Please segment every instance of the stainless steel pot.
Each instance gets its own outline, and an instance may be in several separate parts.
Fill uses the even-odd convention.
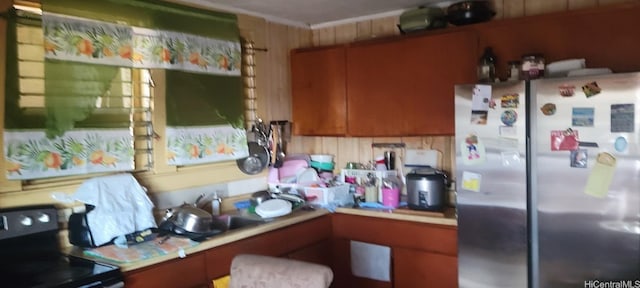
[[[272,198],[270,193],[267,191],[262,190],[264,191],[259,191],[252,194],[251,196],[250,203],[253,205],[251,206],[256,206],[263,202]]]
[[[166,211],[165,219],[170,222],[178,228],[187,232],[194,233],[208,233],[212,231],[214,222],[212,215],[206,211],[188,204],[184,204],[177,208],[171,208]]]

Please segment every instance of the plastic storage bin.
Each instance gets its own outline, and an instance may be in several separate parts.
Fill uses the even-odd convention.
[[[349,192],[350,185],[346,184],[327,188],[317,187],[304,187],[304,193],[306,197],[315,197],[315,199],[308,202],[312,204],[329,205],[346,206],[354,204],[353,196],[350,195]]]

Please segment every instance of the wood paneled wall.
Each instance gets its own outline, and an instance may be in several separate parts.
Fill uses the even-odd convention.
[[[407,148],[434,149],[440,151],[442,159],[440,168],[450,172],[455,168],[455,150],[453,137],[444,136],[432,137],[426,136],[422,137],[362,138],[340,137],[311,137],[295,136],[289,144],[289,153],[323,153],[335,155],[336,167],[341,168],[345,166],[346,162],[355,161],[365,163],[382,154],[383,149],[375,150],[371,148],[371,143],[395,143],[402,142],[406,144]],[[394,16],[345,24],[312,30],[313,46],[321,46],[346,43],[373,38],[399,34],[397,27],[398,17]],[[627,2],[636,2],[640,0],[498,0],[494,0],[494,4],[497,13],[495,19],[511,18],[603,6]],[[362,119],[362,121],[378,121],[374,116],[370,119]],[[419,125],[428,125],[428,123],[422,123]],[[374,115],[376,111],[372,111],[372,115]]]

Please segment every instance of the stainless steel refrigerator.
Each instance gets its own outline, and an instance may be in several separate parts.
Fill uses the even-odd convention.
[[[640,73],[629,73],[489,84],[458,85],[455,90],[456,136],[456,174],[460,287],[593,287],[606,281],[629,281],[623,283],[640,285],[640,115]]]

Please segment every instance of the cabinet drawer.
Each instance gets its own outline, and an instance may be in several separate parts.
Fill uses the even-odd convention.
[[[125,275],[125,286],[133,288],[149,288],[166,287],[183,288],[204,287],[208,287],[208,282],[205,276],[205,270],[204,253],[196,253],[198,254],[188,255],[186,258],[173,260],[131,272]]]
[[[432,287],[436,288],[445,287],[449,288],[458,287],[457,257],[402,248],[393,248],[393,264],[394,288],[407,288],[422,287],[427,288]]]

